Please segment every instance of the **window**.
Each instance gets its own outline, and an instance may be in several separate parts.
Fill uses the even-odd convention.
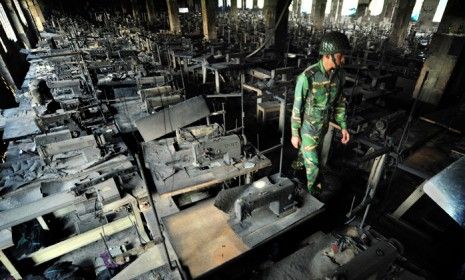
[[[237,0],[237,8],[241,9],[242,7],[242,0]]]
[[[264,5],[264,0],[258,0],[257,3],[257,5],[259,9],[263,9]]]
[[[432,21],[435,22],[439,22],[441,21],[447,4],[447,0],[440,0],[440,1],[437,8]]]
[[[325,9],[325,13],[326,15],[330,14],[331,10],[332,1],[334,1],[332,0],[327,0]],[[337,0],[333,0],[335,1],[337,1]]]
[[[344,0],[343,3],[341,10],[341,16],[350,16],[355,14],[357,9],[358,4],[358,0]]]
[[[223,0],[218,0],[218,7],[223,7]]]
[[[376,16],[380,15],[383,9],[384,3],[386,1],[382,0],[372,0],[369,5],[370,15],[372,16]]]
[[[302,1],[301,6],[301,13],[303,13],[310,14],[312,9],[312,4],[313,0],[308,0],[306,1]]]
[[[231,0],[227,0],[227,6],[230,7],[231,7]]]
[[[246,9],[253,9],[253,0],[246,0]]]
[[[413,21],[418,21],[421,10],[423,3],[424,0],[416,0],[416,2],[412,12],[411,19]]]
[[[3,5],[0,2],[0,22],[6,34],[9,39],[15,42],[17,41],[17,38],[15,33],[8,18],[4,9]]]

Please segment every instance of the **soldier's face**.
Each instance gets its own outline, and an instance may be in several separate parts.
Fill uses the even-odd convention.
[[[343,54],[341,53],[337,53],[334,55],[335,59],[336,65],[333,66],[337,67],[335,66],[340,66],[345,63],[345,58]]]
[[[335,54],[334,55],[334,60],[333,60],[331,55],[327,55],[323,56],[323,61],[325,65],[325,69],[329,70],[330,69],[335,69],[342,65],[345,61],[344,55],[341,53],[337,53]]]

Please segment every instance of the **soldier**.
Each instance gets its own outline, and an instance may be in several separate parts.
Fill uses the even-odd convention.
[[[344,52],[351,48],[348,39],[343,33],[337,32],[329,32],[323,38],[320,46],[319,53],[321,57],[317,63],[308,67],[303,73],[298,76],[297,81],[291,120],[291,126],[292,134],[291,143],[297,150],[300,146],[300,152],[303,157],[304,165],[306,169],[307,185],[308,192],[311,192],[319,170],[319,153],[321,149],[320,142],[323,138],[328,128],[330,117],[334,118],[341,128],[342,132],[342,138],[341,142],[345,144],[349,141],[350,136],[347,130],[346,119],[345,98],[342,93],[344,78],[344,74],[341,66],[344,62]]]

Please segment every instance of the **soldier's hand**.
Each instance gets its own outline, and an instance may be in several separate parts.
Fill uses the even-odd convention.
[[[348,131],[346,130],[348,129],[343,129],[342,132],[342,136],[341,143],[344,144],[348,143],[350,139],[350,135]]]
[[[292,144],[294,148],[298,149],[300,147],[301,141],[300,137],[296,136],[292,136],[291,141]]]

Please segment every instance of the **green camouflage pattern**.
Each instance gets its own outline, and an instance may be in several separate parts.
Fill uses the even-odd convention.
[[[317,177],[319,169],[320,140],[323,139],[328,127],[330,118],[333,117],[342,129],[346,129],[346,120],[345,97],[337,91],[342,90],[342,83],[344,80],[342,71],[339,71],[331,81],[325,72],[321,61],[307,68],[303,73],[298,76],[295,90],[291,121],[291,126],[292,136],[299,136],[301,139],[300,153],[301,152],[306,170],[307,184],[308,191],[311,191]]]
[[[345,53],[349,51],[350,51],[350,43],[346,35],[342,33],[337,31],[333,31],[325,34],[320,44],[319,53],[321,55],[340,53]]]

